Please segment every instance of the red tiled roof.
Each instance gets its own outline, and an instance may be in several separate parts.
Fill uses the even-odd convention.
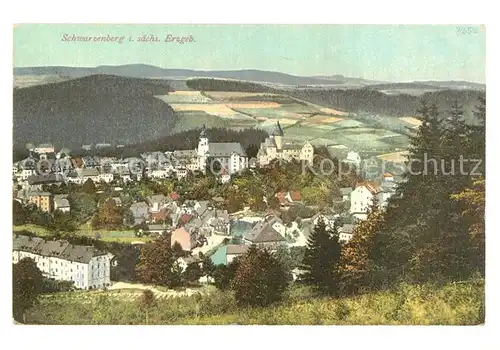
[[[157,212],[151,212],[151,219],[156,220],[163,220],[167,218],[169,213],[167,209],[163,209]]]
[[[174,200],[178,200],[179,198],[179,194],[175,193],[177,192],[173,192],[170,194],[170,198]]]
[[[380,192],[380,187],[376,184],[372,182],[368,181],[364,181],[366,182],[361,182],[356,185],[356,187],[363,186],[367,188],[373,195],[375,195]]]
[[[386,173],[382,176],[387,177],[392,177],[394,176],[390,173]]]
[[[189,214],[183,214],[180,219],[179,221],[181,224],[185,224],[189,222],[193,217],[193,215]]]

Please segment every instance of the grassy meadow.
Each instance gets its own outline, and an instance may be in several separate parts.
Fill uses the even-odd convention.
[[[284,301],[268,308],[237,308],[233,295],[229,292],[214,291],[209,294],[178,297],[157,298],[156,304],[148,310],[148,324],[194,324],[217,325],[232,324],[249,325],[253,324],[272,325],[373,325],[381,324],[394,325],[476,325],[484,322],[484,280],[473,280],[460,283],[450,283],[440,287],[433,285],[403,285],[392,291],[375,292],[347,298],[328,298],[315,296],[306,286],[291,286]],[[117,291],[70,292],[43,296],[40,303],[28,312],[27,322],[33,324],[146,324],[146,311],[138,302],[141,291],[137,290]],[[130,293],[137,293],[131,298]]]
[[[255,127],[270,130],[279,119],[288,140],[299,142],[311,141],[313,144],[322,145],[341,144],[353,149],[377,151],[381,153],[386,153],[394,149],[407,146],[408,140],[405,134],[409,128],[414,127],[415,120],[409,119],[370,115],[357,115],[318,105],[281,94],[218,91],[176,91],[166,95],[156,97],[172,106],[179,119],[173,131],[177,132],[188,130],[199,127],[200,117],[208,127],[221,127],[239,129]]]

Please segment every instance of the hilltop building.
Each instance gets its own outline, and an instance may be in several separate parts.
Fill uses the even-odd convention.
[[[260,166],[268,165],[272,160],[277,159],[288,161],[295,159],[301,161],[313,162],[314,152],[314,148],[308,141],[302,145],[284,142],[284,133],[278,121],[275,127],[271,132],[269,137],[261,144],[257,157]]]

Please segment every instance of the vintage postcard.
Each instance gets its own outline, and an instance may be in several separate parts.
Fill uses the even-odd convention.
[[[14,26],[13,108],[12,231],[13,317],[15,324],[70,325],[481,325],[485,317],[485,122],[486,118],[485,25],[299,25],[19,24]]]

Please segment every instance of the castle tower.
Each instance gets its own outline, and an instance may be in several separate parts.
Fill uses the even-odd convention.
[[[276,144],[276,147],[278,151],[283,149],[283,138],[284,134],[279,122],[278,120],[275,129],[272,131],[271,136],[273,137]]]

